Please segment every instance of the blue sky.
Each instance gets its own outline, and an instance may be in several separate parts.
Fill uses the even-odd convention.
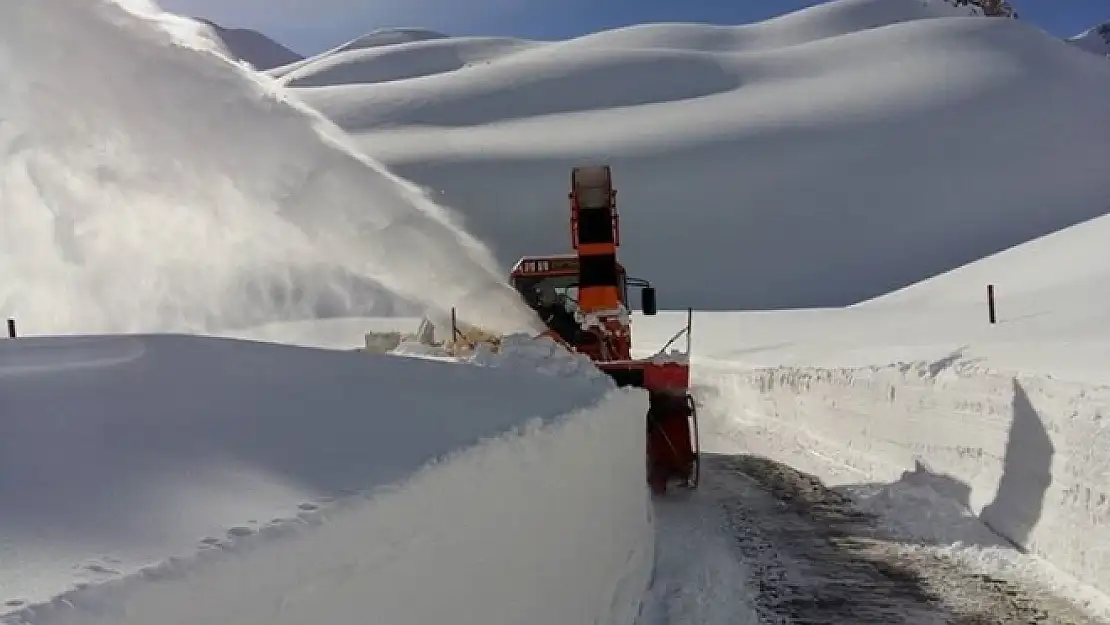
[[[157,0],[167,10],[210,19],[224,25],[257,29],[302,54],[314,54],[376,28],[398,26],[421,26],[455,35],[500,35],[539,39],[562,39],[617,26],[656,21],[679,21],[736,24],[761,20],[815,4],[821,0]],[[1058,36],[1070,36],[1110,19],[1110,0],[1010,0],[1023,18]]]

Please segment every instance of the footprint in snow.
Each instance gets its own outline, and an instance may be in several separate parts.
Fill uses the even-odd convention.
[[[242,526],[231,527],[227,532],[229,537],[242,537],[251,535],[255,533],[255,531],[253,528]]]

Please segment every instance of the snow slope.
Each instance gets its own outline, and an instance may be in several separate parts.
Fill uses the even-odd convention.
[[[342,57],[344,76],[391,77],[390,82],[337,84],[328,55],[307,60],[297,71],[330,84],[290,90],[356,136],[361,147],[396,171],[434,190],[464,215],[467,229],[490,245],[503,269],[524,254],[567,249],[565,196],[570,167],[599,160],[613,164],[623,218],[624,258],[633,272],[656,282],[663,307],[721,309],[842,305],[873,297],[1043,234],[1096,216],[1105,211],[1110,185],[1098,164],[1110,146],[1110,65],[1017,20],[975,17],[938,0],[838,0],[762,23],[732,27],[680,24],[639,25],[560,42],[522,42],[481,63],[461,67],[434,57],[476,45],[472,39],[437,39],[434,46],[408,42],[363,58]]]
[[[462,38],[444,38],[419,39],[405,45],[384,45],[353,47],[348,45],[292,68],[281,68],[271,74],[279,77],[279,82],[288,87],[309,87],[351,84],[374,84],[433,75],[487,62],[508,53],[530,47],[528,43],[510,38],[478,37]]]
[[[44,0],[0,10],[0,116],[0,193],[6,201],[0,229],[0,314],[17,317],[24,338],[0,344],[0,621],[24,624],[256,623],[362,622],[368,617],[394,623],[632,622],[651,572],[653,541],[643,462],[643,393],[616,391],[609,380],[548,344],[529,342],[500,356],[482,355],[465,364],[163,334],[95,334],[101,332],[226,331],[292,320],[463,306],[491,327],[528,329],[536,321],[504,283],[485,248],[421,191],[356,152],[342,133],[318,114],[285,99],[265,78],[229,61],[198,22],[167,16],[137,0],[123,4]]]
[[[228,28],[202,18],[201,22],[211,28],[215,37],[219,40],[223,47],[221,51],[231,58],[248,63],[257,70],[264,71],[299,61],[305,58],[255,30],[240,28]]]
[[[750,312],[694,311],[694,380],[701,406],[704,448],[711,453],[760,455],[811,472],[855,497],[866,509],[883,514],[893,531],[906,537],[906,547],[945,554],[992,575],[1006,575],[1069,597],[1106,619],[1110,617],[1110,467],[1104,450],[1110,442],[1110,367],[1106,361],[1110,340],[1105,334],[1110,302],[1098,286],[1110,280],[1110,264],[1104,260],[1105,217],[1057,232],[891,294],[847,308]],[[742,578],[746,572],[720,553],[710,519],[704,537],[697,528],[677,536],[660,536],[657,565],[672,571],[657,580],[660,595],[650,605],[678,617],[719,614],[725,605],[733,616],[745,590],[711,580]],[[259,337],[338,346],[358,346],[360,328],[414,330],[413,318],[359,322],[352,320],[258,329]],[[633,322],[638,352],[644,356],[659,348],[685,321],[683,313],[665,312],[653,318],[636,315]],[[987,323],[985,284],[996,284],[999,324]],[[671,583],[684,589],[672,597]]]
[[[1069,42],[1086,51],[1102,56],[1110,56],[1110,22],[1107,22],[1086,31],[1074,37],[1068,39]]]
[[[322,60],[364,50],[373,50],[377,48],[389,48],[412,42],[420,42],[446,38],[447,35],[424,28],[386,28],[376,30],[356,38],[312,57],[308,57],[279,67],[272,68],[264,73],[275,78],[284,78],[289,74],[303,67],[312,65]]]
[[[541,344],[524,344],[470,364],[339,352],[223,339],[168,335],[134,335],[0,340],[0,503],[0,614],[4,623],[62,624],[305,623],[322,617],[329,622],[458,623],[631,623],[650,572],[652,540],[643,472],[643,394],[617,390],[596,370]]]
[[[6,121],[0,136],[0,193],[5,203],[5,218],[0,228],[0,314],[17,317],[25,333],[131,331],[212,331],[274,321],[354,314],[389,314],[426,308],[443,311],[455,304],[507,329],[531,327],[535,319],[509,290],[485,247],[457,226],[455,218],[414,185],[395,176],[351,147],[349,139],[316,113],[286,99],[269,80],[221,57],[217,43],[196,33],[200,23],[162,14],[139,0],[118,3],[49,0],[0,8],[0,112]],[[76,47],[85,52],[76,56],[61,52]]]
[[[705,403],[707,447],[723,453],[759,453],[818,474],[887,516],[914,544],[1065,592],[1105,615],[1110,584],[1106,498],[1110,482],[1103,454],[1110,369],[1105,365],[1104,263],[1099,249],[1110,188],[1097,164],[1110,145],[1103,121],[1110,111],[1106,64],[1017,21],[965,18],[941,3],[837,1],[760,24],[731,28],[668,24],[632,27],[558,43],[521,42],[520,49],[467,68],[446,64],[439,74],[412,71],[422,47],[406,43],[363,59],[345,58],[344,71],[391,76],[391,82],[292,89],[359,137],[365,150],[442,193],[506,265],[524,252],[564,250],[566,173],[572,165],[599,158],[614,164],[623,212],[624,259],[632,270],[660,285],[665,305],[711,308],[864,303],[846,308],[743,313],[701,310],[695,314],[695,376]],[[660,344],[681,324],[677,314],[634,321],[645,353]],[[1001,324],[986,325],[985,284],[998,286]],[[325,55],[301,64],[302,75],[321,74],[335,62]],[[923,282],[918,281],[1030,239],[1021,247]],[[704,581],[716,572],[692,563],[692,576]],[[668,560],[682,548],[663,542]],[[464,41],[436,40],[439,51]]]
[[[643,396],[614,390],[574,362],[523,349],[456,363],[176,336],[140,335],[20,339],[0,344],[0,499],[12,513],[0,517],[0,579],[8,622],[77,624],[365,622],[369,610],[389,622],[633,622],[652,570],[652,514],[643,485]],[[348,108],[367,149],[405,171],[440,176],[447,196],[506,261],[521,251],[564,250],[566,168],[588,157],[612,157],[620,184],[629,265],[664,288],[665,301],[722,306],[765,301],[852,302],[1101,211],[1106,190],[1092,158],[1105,148],[1102,61],[1011,22],[953,18],[940,3],[853,0],[738,29],[662,26],[518,49],[474,66],[377,84],[295,89],[299,97]],[[146,23],[113,5],[41,0],[0,21],[6,76],[0,101],[6,121],[0,189],[14,207],[3,227],[0,305],[30,332],[179,329],[279,337],[282,323],[303,318],[327,328],[329,344],[354,315],[453,305],[493,326],[527,325],[531,318],[507,306],[498,268],[481,246],[417,190],[350,150],[346,138],[312,113],[273,96],[266,81],[221,60],[190,23],[163,17]],[[1049,274],[1021,279],[1042,261],[1065,273],[1097,238],[1080,236],[1066,246],[1044,243],[890,296],[846,309],[764,313],[698,312],[696,376],[711,450],[765,454],[822,474],[924,544],[984,567],[1001,567],[1096,603],[1110,587],[1106,550],[1105,365],[1085,366],[1079,344],[1098,356],[1103,305],[1084,288],[1059,288]],[[656,537],[667,573],[651,591],[649,617],[736,619],[743,565],[720,555],[727,536],[703,536]],[[1004,323],[988,328],[970,290],[987,276],[999,284]],[[679,324],[668,314],[635,321],[641,350],[656,346]],[[87,43],[79,67],[46,36]],[[761,207],[726,221],[717,206],[742,198]],[[655,64],[678,72],[674,83],[627,75]],[[380,96],[381,119],[355,89]],[[135,73],[144,77],[143,90],[121,90]],[[1097,284],[1098,267],[1072,285]]]

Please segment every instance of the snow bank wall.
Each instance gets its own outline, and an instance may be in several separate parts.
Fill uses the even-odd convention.
[[[1013,376],[985,371],[954,361],[855,369],[775,368],[732,376],[723,389],[733,410],[756,411],[782,424],[805,432],[814,451],[862,471],[875,480],[895,482],[918,461],[931,471],[966,484],[966,505],[996,533],[1104,593],[1110,593],[1110,453],[1110,426],[1104,418],[1110,409],[1110,390],[1038,377]]]
[[[650,576],[654,545],[643,457],[645,393],[618,389],[592,365],[547,341],[506,340],[500,353],[475,353],[470,363],[353,353],[215,338],[157,335],[31,338],[0,342],[0,502],[11,503],[0,517],[0,623],[99,625],[192,625],[199,622],[250,625],[461,623],[566,625],[604,623],[631,625]]]
[[[644,479],[642,415],[647,401],[639,394],[616,390],[594,407],[545,424],[539,420],[508,434],[472,447],[421,471],[393,489],[368,498],[346,499],[301,517],[301,523],[273,526],[260,533],[202,553],[195,560],[171,561],[107,584],[67,593],[50,604],[24,612],[25,622],[76,625],[191,625],[198,622],[273,625],[301,625],[322,620],[338,625],[374,622],[392,625],[442,623],[483,625],[633,623],[650,576],[653,557],[653,531]]]

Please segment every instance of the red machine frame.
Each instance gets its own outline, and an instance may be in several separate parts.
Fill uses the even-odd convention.
[[[579,306],[585,314],[578,340],[569,340],[553,330],[544,333],[570,349],[587,355],[620,386],[642,387],[649,393],[649,408],[647,416],[647,459],[648,481],[655,493],[665,492],[669,483],[677,478],[689,488],[697,488],[700,477],[700,445],[696,404],[689,392],[692,312],[688,309],[686,326],[674,335],[657,354],[645,359],[634,359],[631,355],[631,325],[627,287],[631,285],[643,288],[644,315],[655,315],[654,290],[647,281],[628,277],[616,258],[616,249],[620,243],[620,224],[610,166],[575,167],[571,174],[570,209],[571,244],[576,253],[524,257],[517,262],[510,274],[513,285],[528,302],[528,281],[550,277],[576,277],[580,297]],[[674,359],[664,353],[683,334],[686,338],[686,353]]]

